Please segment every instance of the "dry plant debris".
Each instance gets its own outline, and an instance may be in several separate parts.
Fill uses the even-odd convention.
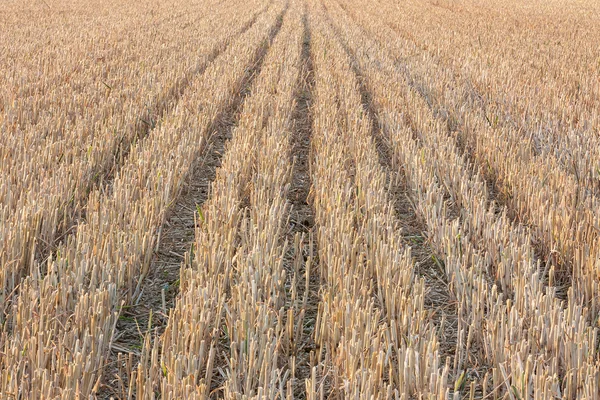
[[[600,4],[587,0],[404,0],[227,0],[121,1],[43,0],[38,2],[6,0],[0,11],[0,390],[0,399],[572,399],[600,399],[599,319],[600,307],[600,54],[598,50]]]

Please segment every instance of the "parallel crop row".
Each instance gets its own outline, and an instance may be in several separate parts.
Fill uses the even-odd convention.
[[[317,398],[325,393],[334,398],[408,398],[419,393],[440,398],[445,395],[447,370],[441,373],[437,338],[424,305],[424,284],[415,277],[409,248],[404,242],[386,190],[386,176],[379,164],[371,132],[371,122],[362,105],[357,83],[342,47],[320,16],[321,12],[314,5],[313,40],[315,75],[315,88],[312,180],[322,288],[314,340],[319,349],[315,357],[316,365],[308,388],[307,398]]]
[[[181,271],[181,292],[172,311],[165,332],[152,346],[147,341],[142,359],[133,377],[137,398],[151,398],[156,391],[165,399],[190,398],[203,398],[215,390],[227,398],[283,398],[290,389],[291,378],[285,349],[291,342],[285,320],[286,299],[284,257],[288,244],[284,239],[289,207],[287,200],[291,169],[291,138],[294,92],[299,76],[302,33],[301,10],[298,2],[291,2],[279,32],[268,49],[249,92],[213,184],[208,202],[198,208],[196,238],[192,256]]]
[[[105,358],[120,305],[138,295],[136,289],[146,274],[157,237],[157,230],[185,180],[190,164],[200,156],[214,123],[234,100],[241,87],[248,67],[276,24],[277,17],[282,11],[282,5],[277,5],[261,16],[249,30],[234,40],[224,53],[211,64],[200,78],[194,81],[176,108],[144,142],[140,142],[114,181],[112,192],[93,192],[88,203],[86,221],[77,227],[77,234],[57,250],[56,259],[49,261],[47,276],[41,277],[38,269],[21,283],[20,294],[0,340],[4,355],[1,366],[3,379],[1,390],[4,394],[22,392],[37,398],[60,396],[88,395],[97,391]]]
[[[598,197],[581,186],[579,177],[562,169],[555,158],[536,154],[523,132],[515,126],[489,124],[489,119],[480,109],[462,101],[470,96],[470,87],[457,79],[454,71],[438,64],[433,57],[421,51],[411,57],[392,57],[412,87],[420,93],[435,112],[445,116],[449,131],[456,131],[458,138],[483,175],[497,187],[499,196],[508,208],[509,214],[529,226],[544,263],[555,266],[563,294],[572,287],[572,293],[579,305],[590,308],[594,315],[598,309],[594,294],[598,292],[599,283],[598,266],[600,259],[600,218]],[[416,49],[390,33],[394,31],[384,26],[375,17],[351,11],[370,36],[396,54],[412,54]],[[354,3],[350,10],[358,6]]]
[[[457,85],[467,88],[464,100],[484,114],[490,125],[516,128],[534,153],[556,159],[558,166],[575,176],[583,192],[600,194],[600,141],[595,133],[599,126],[597,102],[600,98],[600,87],[596,78],[600,67],[593,43],[600,33],[591,12],[574,9],[564,13],[562,2],[550,2],[541,7],[531,8],[517,1],[505,1],[501,8],[491,10],[473,7],[473,0],[455,2],[451,8],[437,7],[425,1],[418,0],[406,2],[397,8],[388,3],[379,3],[376,7],[361,3],[360,8],[366,7],[373,18],[383,21],[413,49],[453,72]],[[410,14],[409,19],[396,17]],[[591,9],[598,12],[596,3]],[[552,18],[553,24],[544,23]]]
[[[459,323],[459,346],[455,353],[455,373],[458,377],[467,362],[479,364],[483,361],[490,364],[493,389],[502,392],[513,385],[521,396],[547,396],[550,390],[571,397],[593,396],[595,386],[586,377],[597,375],[595,340],[597,333],[585,322],[589,313],[570,300],[565,311],[550,290],[547,294],[525,229],[508,220],[505,210],[498,210],[490,201],[487,188],[480,175],[472,171],[451,137],[446,132],[445,121],[434,116],[426,102],[404,77],[385,47],[365,37],[364,33],[344,17],[344,13],[339,9],[334,12],[339,20],[339,30],[354,52],[373,98],[373,104],[389,140],[391,150],[413,190],[412,197],[418,212],[426,222],[433,245],[443,255],[446,273],[459,305],[459,321],[467,322],[463,326]],[[529,364],[543,365],[544,374],[535,374]],[[585,387],[578,387],[575,382],[586,382]],[[474,346],[480,347],[472,354],[468,354]],[[546,325],[551,320],[551,331]]]
[[[44,264],[60,240],[71,235],[76,228],[76,222],[88,212],[86,204],[91,191],[96,188],[108,191],[112,190],[112,179],[131,151],[136,151],[136,144],[156,128],[179,100],[188,86],[228,44],[234,36],[246,30],[260,12],[248,4],[249,15],[237,25],[216,35],[206,35],[235,16],[239,9],[218,8],[210,18],[189,17],[179,22],[196,25],[197,29],[189,30],[182,36],[180,32],[168,30],[168,34],[178,35],[179,48],[150,47],[156,52],[142,52],[134,47],[131,52],[147,57],[142,60],[135,58],[131,60],[131,73],[140,74],[145,78],[130,75],[127,68],[114,68],[114,75],[120,73],[119,89],[103,89],[96,97],[85,94],[75,98],[60,94],[53,94],[58,99],[67,99],[85,110],[67,110],[65,106],[57,105],[63,116],[72,116],[72,123],[63,124],[60,118],[52,117],[51,121],[62,125],[54,128],[48,123],[42,123],[45,134],[36,126],[26,132],[14,132],[4,144],[7,154],[3,159],[4,173],[0,174],[0,198],[2,223],[0,227],[0,262],[4,267],[0,272],[0,298],[3,304],[0,316],[1,322],[12,301],[21,277],[30,274],[35,261]],[[146,68],[139,69],[139,64],[155,66]],[[65,90],[73,92],[71,83]],[[82,71],[83,77],[88,76],[88,72]]]
[[[401,0],[188,0],[123,2],[119,0],[3,0],[0,12],[0,399],[312,399],[434,400],[487,399],[600,399],[600,135],[600,61],[597,51],[599,5],[590,0]]]

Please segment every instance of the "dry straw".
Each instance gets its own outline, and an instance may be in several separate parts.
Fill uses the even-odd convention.
[[[9,0],[1,13],[0,30],[10,39],[0,53],[0,398],[107,398],[109,392],[122,398],[333,399],[593,399],[600,398],[597,319],[600,284],[600,216],[599,61],[596,54],[598,5],[587,0],[559,1],[406,0],[402,2],[350,0],[289,0],[136,2],[53,0],[24,4]],[[124,346],[114,338],[121,311],[140,303],[163,227],[200,161],[215,153],[210,138],[216,134],[229,138],[205,203],[196,205],[194,243],[181,264],[178,296],[171,310],[163,289],[161,311],[169,317],[160,335],[148,315],[148,326],[138,327],[139,343]],[[298,187],[307,192],[305,204],[296,200]],[[299,148],[307,148],[302,167],[297,164]],[[119,387],[107,391],[109,380]]]

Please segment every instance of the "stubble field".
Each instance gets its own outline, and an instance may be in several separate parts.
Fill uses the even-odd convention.
[[[600,399],[600,48],[600,4],[590,0],[373,0],[186,0],[125,2],[116,0],[4,0],[0,7],[0,399]]]

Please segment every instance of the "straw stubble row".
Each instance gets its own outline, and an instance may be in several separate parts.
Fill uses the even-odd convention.
[[[126,74],[127,68],[121,68],[122,94],[115,89],[103,94],[97,99],[83,94],[81,101],[75,98],[74,103],[87,103],[86,112],[62,111],[73,116],[75,122],[86,129],[82,130],[74,126],[57,127],[58,137],[53,133],[55,129],[44,123],[44,129],[49,130],[44,136],[35,127],[28,133],[23,132],[10,135],[20,147],[10,148],[11,142],[4,144],[13,158],[4,158],[7,172],[0,175],[5,180],[0,186],[5,195],[0,194],[3,220],[0,235],[3,250],[0,255],[0,261],[4,267],[0,274],[0,280],[3,284],[0,293],[3,305],[0,321],[14,299],[20,279],[30,273],[34,262],[44,264],[59,243],[75,233],[77,221],[86,216],[88,198],[95,189],[111,191],[115,174],[126,161],[129,153],[138,149],[136,145],[161,124],[160,119],[169,114],[190,84],[228,44],[232,38],[246,30],[261,11],[258,11],[230,29],[202,40],[196,39],[200,32],[208,32],[240,11],[225,7],[217,9],[210,18],[188,17],[180,22],[199,26],[196,30],[178,37],[182,44],[178,52],[170,48],[166,51],[156,48],[157,54],[147,51],[145,62],[135,58],[131,61],[134,65],[155,63],[154,71],[145,72],[150,82],[146,84]],[[40,144],[42,151],[33,151],[28,136],[35,138],[46,137],[47,145]],[[139,49],[130,50],[137,54]],[[254,10],[249,3],[248,10]],[[136,84],[143,87],[130,87]]]
[[[398,38],[389,27],[371,15],[354,11],[360,6],[356,3],[350,3],[345,7],[364,28],[368,34],[395,51],[394,60],[400,67],[413,87],[423,96],[435,112],[445,116],[449,129],[455,131],[467,153],[483,174],[497,188],[498,196],[507,207],[510,215],[529,226],[544,263],[555,266],[557,280],[564,298],[570,287],[578,304],[589,308],[594,315],[598,309],[594,295],[598,290],[598,276],[600,220],[598,213],[598,197],[591,191],[586,189],[578,175],[562,168],[559,159],[536,152],[527,132],[511,124],[490,123],[490,118],[478,105],[470,100],[473,96],[471,84],[452,68],[440,62],[437,58],[403,38]],[[594,161],[586,155],[582,162]]]
[[[553,391],[563,390],[567,397],[590,395],[596,391],[586,377],[596,375],[595,349],[596,333],[585,321],[589,313],[571,301],[564,311],[551,290],[546,295],[525,229],[512,224],[502,209],[498,210],[489,200],[485,182],[470,168],[454,143],[453,136],[447,134],[444,121],[434,117],[425,100],[402,78],[403,74],[383,47],[366,39],[363,32],[352,30],[350,21],[340,22],[340,29],[350,31],[346,34],[363,69],[384,129],[388,133],[395,158],[404,169],[413,189],[416,208],[426,221],[435,247],[445,255],[446,272],[459,302],[459,321],[469,321],[464,332],[458,327],[468,352],[472,339],[478,341],[484,353],[478,356],[491,362],[494,385],[502,392],[503,380],[508,388],[515,386],[522,395],[547,396],[548,385],[539,385],[544,379],[555,382]],[[530,358],[540,365],[547,365],[535,383],[525,360]],[[456,358],[462,363],[464,349],[457,348]],[[511,346],[505,346],[506,333],[510,333]],[[546,321],[552,321],[552,332],[547,332]],[[586,387],[578,387],[574,382],[586,381]],[[561,389],[556,378],[561,377],[564,383]],[[499,288],[490,285],[495,280]],[[489,315],[482,314],[482,310],[488,310]],[[574,345],[579,351],[572,352]],[[501,297],[498,290],[505,291]]]
[[[210,393],[228,398],[283,398],[290,392],[294,371],[289,361],[292,330],[287,325],[287,293],[284,255],[291,244],[284,240],[287,219],[290,211],[287,195],[290,186],[292,114],[295,90],[299,77],[302,34],[301,11],[299,2],[291,2],[280,31],[273,41],[247,98],[211,188],[209,199],[198,211],[196,238],[192,256],[181,271],[181,292],[172,311],[164,334],[151,346],[147,343],[142,360],[134,376],[138,398],[151,398],[154,391],[161,393],[162,398],[206,398]]]
[[[273,398],[387,399],[534,398],[594,399],[600,396],[597,325],[600,249],[597,113],[598,88],[593,79],[592,13],[597,7],[582,0],[563,7],[553,0],[526,6],[510,0],[489,4],[476,0],[440,1],[282,0],[216,3],[211,0],[129,4],[98,3],[94,14],[78,0],[48,0],[40,4],[7,3],[0,32],[13,31],[14,43],[0,49],[0,128],[8,137],[0,145],[0,301],[0,396],[31,398],[107,397],[109,392],[124,398]],[[162,231],[186,187],[209,157],[218,167],[207,199],[180,226],[195,227],[195,240],[169,290],[180,290],[171,311],[163,298],[166,328],[138,309],[145,290],[164,281],[143,282],[154,266]],[[125,341],[113,342],[122,308],[149,323]],[[410,203],[419,221],[410,221],[401,203]],[[30,39],[42,32],[54,33],[48,42]],[[436,294],[444,292],[450,304],[442,308]],[[213,144],[229,139],[222,154]],[[578,30],[560,24],[581,20]],[[39,23],[21,23],[28,15]],[[120,386],[107,390],[107,381]]]
[[[440,363],[436,333],[424,304],[424,283],[415,277],[410,249],[404,242],[387,193],[386,176],[380,165],[371,135],[371,123],[362,105],[357,83],[346,57],[332,30],[323,21],[315,4],[311,4],[314,14],[312,21],[315,76],[312,173],[315,216],[322,288],[315,335],[317,349],[312,378],[307,387],[307,399],[326,395],[335,398],[407,398],[419,394],[441,398],[445,397],[447,372]]]
[[[116,178],[111,193],[94,192],[90,197],[86,221],[78,226],[76,235],[58,249],[56,259],[49,261],[47,276],[40,276],[38,267],[22,284],[19,297],[2,337],[3,351],[6,355],[2,360],[2,392],[15,393],[20,390],[34,397],[52,398],[58,396],[88,395],[98,390],[103,365],[120,305],[136,296],[136,288],[146,273],[155,243],[157,229],[185,180],[189,165],[200,155],[215,119],[220,118],[241,90],[248,67],[260,57],[264,41],[275,32],[278,17],[283,11],[283,4],[277,4],[258,19],[248,31],[235,39],[225,52],[212,63],[200,78],[194,81],[187,95],[146,141],[140,143]]]

